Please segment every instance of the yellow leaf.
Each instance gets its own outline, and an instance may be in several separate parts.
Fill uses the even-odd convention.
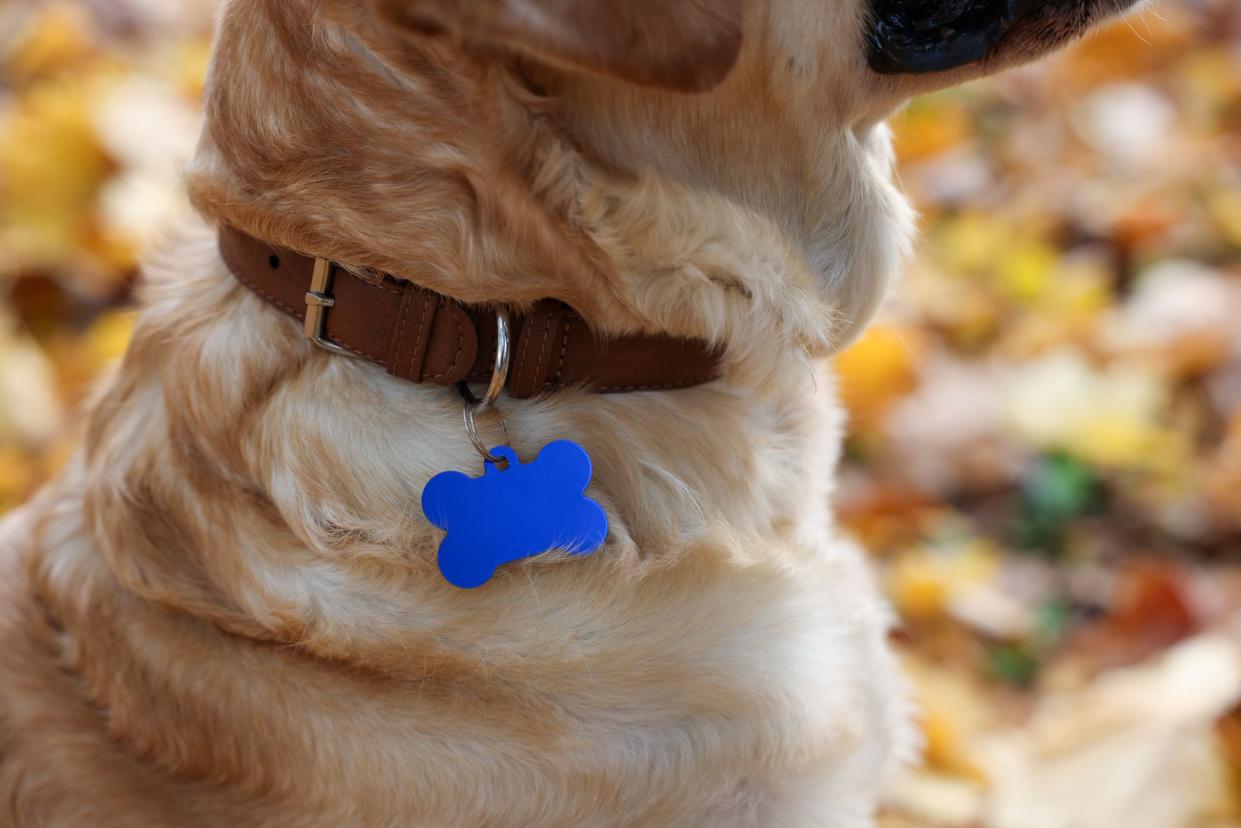
[[[35,477],[28,457],[24,451],[11,444],[0,444],[0,511],[18,504],[35,484]]]
[[[132,334],[135,318],[132,312],[111,312],[104,315],[92,325],[87,333],[86,343],[88,350],[98,361],[101,365],[119,358],[124,354]]]
[[[1192,121],[1209,128],[1216,126],[1217,121],[1227,117],[1228,111],[1236,105],[1241,95],[1241,59],[1232,50],[1222,46],[1204,47],[1185,55],[1178,68],[1178,77],[1181,83],[1182,105]]]
[[[174,78],[179,89],[190,99],[197,101],[203,96],[205,79],[207,74],[211,50],[209,39],[204,38],[189,43],[178,51]]]
[[[893,402],[911,391],[916,386],[921,345],[920,338],[915,331],[878,325],[873,327],[855,344],[837,357],[835,364],[840,380],[840,393],[843,401],[858,425],[870,425],[884,414]]]
[[[1241,247],[1241,190],[1235,189],[1220,189],[1211,194],[1208,199],[1208,208],[1210,215],[1229,242]]]
[[[940,617],[947,612],[950,601],[976,585],[986,583],[995,577],[997,564],[995,551],[983,541],[976,541],[957,549],[942,553],[925,549],[905,554],[894,562],[887,575],[887,588],[891,599],[903,617],[915,619],[928,619]]]
[[[994,725],[987,697],[966,672],[911,656],[903,659],[903,667],[913,680],[925,744],[924,759],[927,767],[956,777],[982,782],[987,781],[978,754],[978,735]]]
[[[1058,255],[1055,249],[1036,238],[1017,240],[1009,244],[997,262],[995,273],[999,288],[1010,300],[1025,304],[1034,304],[1047,292],[1049,284],[1049,277],[1057,262]]]
[[[57,2],[48,5],[33,16],[18,36],[6,62],[5,68],[11,80],[48,75],[78,66],[88,59],[94,51],[95,36],[89,11],[77,3]]]
[[[951,93],[916,100],[890,121],[894,134],[897,156],[904,162],[916,161],[937,155],[969,139],[972,134],[972,125],[969,113]]]
[[[991,267],[1004,252],[1014,237],[1014,232],[1006,223],[990,215],[975,212],[964,214],[941,225],[933,238],[934,248],[938,258],[949,276],[967,276],[984,271]]]
[[[0,117],[0,242],[10,254],[39,264],[63,260],[92,219],[96,193],[111,168],[91,126],[89,103],[96,91],[89,81],[40,82]]]

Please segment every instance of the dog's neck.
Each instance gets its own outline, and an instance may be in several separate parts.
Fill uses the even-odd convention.
[[[234,281],[217,255],[214,232],[198,226],[147,268],[144,306],[130,352],[92,417],[85,458],[64,485],[81,486],[82,513],[99,552],[80,561],[105,564],[126,591],[248,637],[298,644],[313,654],[380,665],[402,664],[411,642],[426,640],[429,618],[460,647],[496,613],[530,615],[525,623],[538,626],[537,594],[551,606],[580,605],[583,613],[618,580],[654,579],[700,554],[773,561],[791,549],[814,550],[828,531],[830,485],[840,432],[831,379],[822,366],[807,366],[762,394],[730,379],[690,390],[612,396],[564,391],[531,401],[500,401],[514,449],[528,457],[555,438],[574,439],[590,451],[596,471],[591,493],[607,511],[612,530],[606,548],[588,560],[523,564],[478,594],[458,595],[434,569],[440,535],[419,514],[420,491],[431,477],[450,468],[478,475],[482,466],[461,425],[461,400],[452,389],[414,385],[388,376],[380,368],[319,351],[307,343],[297,325]]]
[[[827,531],[829,485],[839,434],[830,379],[817,358],[847,326],[830,320],[866,307],[900,249],[903,206],[888,187],[881,133],[861,142],[849,130],[806,144],[805,160],[831,143],[843,154],[793,194],[796,174],[773,172],[776,188],[716,176],[727,161],[692,166],[692,153],[671,152],[691,124],[719,116],[666,103],[645,111],[642,129],[658,130],[660,117],[683,117],[633,158],[638,137],[604,143],[625,106],[572,85],[538,98],[506,66],[423,45],[417,49],[359,20],[315,19],[303,2],[233,4],[222,23],[209,93],[209,123],[191,175],[192,194],[203,212],[272,242],[338,261],[401,274],[468,302],[566,301],[604,331],[649,330],[711,339],[726,346],[725,379],[702,389],[611,398],[569,393],[503,406],[514,447],[525,456],[558,437],[580,441],[596,461],[595,495],[610,513],[610,546],[595,559],[545,569],[566,584],[641,576],[707,547],[743,557],[786,544],[811,549]],[[200,229],[181,245],[175,260],[149,268],[145,313],[126,363],[94,420],[88,442],[86,510],[109,565],[127,588],[245,635],[300,643],[319,654],[384,661],[422,633],[423,607],[452,604],[433,568],[438,535],[418,514],[419,491],[431,476],[448,468],[477,473],[478,460],[462,429],[460,401],[450,390],[418,388],[309,347],[296,328],[239,287],[219,260],[212,233]],[[502,580],[471,613],[510,612],[524,579]],[[707,151],[723,153],[733,145],[717,134]],[[749,95],[743,64],[733,97]],[[831,234],[810,227],[835,222]]]

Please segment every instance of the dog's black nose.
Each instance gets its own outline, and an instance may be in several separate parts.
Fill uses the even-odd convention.
[[[920,74],[943,71],[979,62],[1016,48],[1026,56],[1049,50],[1082,31],[1097,18],[1131,5],[1134,0],[871,0],[871,22],[866,36],[869,63],[872,69],[883,74]]]
[[[873,22],[868,34],[869,61],[872,68],[884,74],[922,73],[942,71],[982,60],[1015,17],[1011,0],[875,0],[872,4]]]

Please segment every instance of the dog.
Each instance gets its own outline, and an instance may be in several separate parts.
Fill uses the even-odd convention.
[[[126,358],[94,398],[81,449],[56,481],[0,527],[0,824],[18,826],[869,826],[885,779],[918,751],[908,697],[886,640],[891,620],[859,551],[834,529],[829,506],[842,420],[826,358],[856,336],[879,305],[910,246],[912,211],[892,182],[893,157],[884,118],[908,98],[1046,54],[1129,3],[1101,0],[227,0],[220,13],[201,146],[186,179],[202,221],[183,229],[146,266],[138,323]],[[442,532],[417,506],[427,481],[447,470],[477,477],[482,467],[453,388],[411,381],[314,345],[291,318],[234,276],[216,236],[223,227],[333,267],[362,286],[411,285],[467,307],[527,312],[547,301],[572,310],[596,339],[662,337],[708,344],[719,370],[683,388],[603,394],[571,386],[525,398],[504,395],[474,427],[525,459],[556,440],[573,440],[594,463],[588,494],[607,513],[606,543],[590,556],[553,553],[506,564],[482,587],[460,590],[436,571]],[[343,316],[345,302],[311,290],[314,301]]]

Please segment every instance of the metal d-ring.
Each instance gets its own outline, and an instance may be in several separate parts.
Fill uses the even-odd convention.
[[[487,390],[481,399],[475,397],[466,383],[460,383],[459,389],[465,401],[464,419],[467,435],[478,453],[487,461],[502,468],[508,463],[507,459],[494,456],[479,434],[476,420],[478,414],[492,410],[507,384],[511,361],[511,318],[507,309],[499,308],[496,312],[496,326],[497,338],[494,365],[491,379]],[[501,415],[500,422],[507,439],[507,425]]]

